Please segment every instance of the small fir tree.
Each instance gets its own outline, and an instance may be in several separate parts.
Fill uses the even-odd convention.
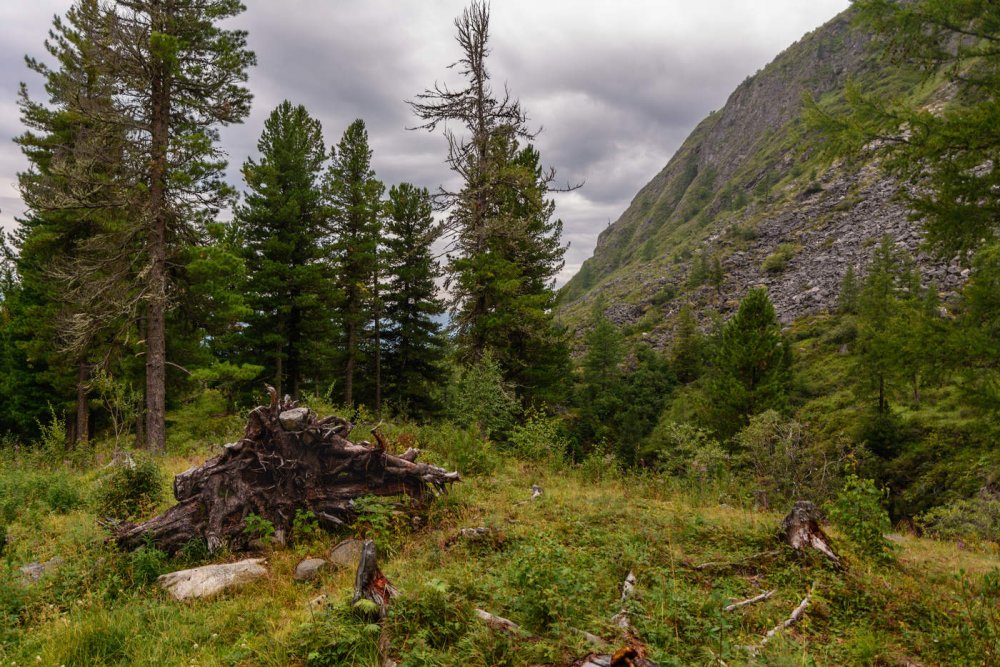
[[[783,410],[787,404],[787,392],[791,374],[791,347],[782,334],[775,310],[764,287],[749,290],[736,313],[723,327],[706,389],[714,417],[714,428],[721,436],[728,437],[745,426],[749,417],[769,409]]]

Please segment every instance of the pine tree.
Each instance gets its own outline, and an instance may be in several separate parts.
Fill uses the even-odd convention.
[[[363,361],[364,334],[367,327],[377,321],[378,291],[380,275],[378,250],[383,214],[382,195],[385,187],[376,177],[371,165],[371,153],[364,121],[358,118],[347,129],[337,147],[332,152],[326,183],[330,209],[333,238],[333,258],[342,299],[339,308],[339,323],[343,332],[343,355],[344,401],[349,406],[358,401],[355,390],[355,375]],[[369,392],[369,398],[379,391]]]
[[[847,113],[829,113],[814,101],[809,114],[813,124],[825,131],[835,154],[856,155],[876,138],[885,167],[905,182],[919,182],[921,186],[905,190],[916,216],[923,219],[928,239],[946,258],[959,254],[967,259],[975,249],[1000,233],[1000,88],[1000,4],[989,0],[914,0],[908,3],[891,0],[855,0],[857,22],[877,35],[884,50],[882,58],[901,65],[917,66],[928,78],[943,75],[956,92],[943,110],[933,109],[922,100],[885,99],[882,93],[865,93],[855,84],[845,91],[851,110]]]
[[[147,447],[163,450],[165,443],[168,311],[174,306],[176,275],[172,268],[188,246],[199,241],[198,229],[231,202],[233,192],[222,180],[225,162],[217,146],[218,126],[242,121],[248,112],[251,97],[245,86],[247,68],[255,62],[243,31],[222,29],[218,24],[244,10],[239,0],[119,0],[105,4],[83,0],[79,7],[92,7],[101,33],[86,69],[111,87],[110,103],[92,109],[83,117],[102,133],[103,154],[94,154],[99,168],[107,164],[104,156],[114,156],[123,168],[104,181],[120,196],[116,203],[125,220],[119,239],[107,239],[89,261],[73,268],[79,276],[88,272],[102,276],[102,281],[77,280],[92,303],[125,304],[129,309],[142,311],[145,370]],[[108,258],[123,257],[122,266],[107,272]],[[89,311],[84,320],[97,317]],[[82,320],[80,330],[89,329]]]
[[[443,357],[444,347],[440,326],[436,320],[446,310],[438,296],[435,282],[441,273],[431,248],[440,233],[433,218],[430,196],[426,189],[419,189],[406,182],[390,188],[384,232],[386,288],[384,298],[387,387],[394,403],[407,414],[425,415],[435,409],[434,390],[444,379]]]
[[[769,409],[782,409],[786,406],[791,370],[791,347],[782,334],[775,310],[764,287],[750,290],[741,302],[738,311],[723,327],[710,374],[706,383],[706,392],[714,413],[714,428],[722,437],[731,435],[745,425],[749,417]]]
[[[22,84],[19,102],[21,117],[28,130],[17,139],[31,166],[18,176],[21,195],[29,209],[13,235],[19,280],[15,302],[19,304],[23,332],[12,331],[26,362],[33,364],[36,380],[50,386],[52,394],[42,405],[75,395],[75,417],[68,430],[78,440],[86,440],[89,429],[89,382],[95,361],[109,365],[116,339],[121,341],[135,317],[136,292],[128,286],[136,273],[128,253],[136,247],[129,237],[125,205],[135,187],[128,178],[123,157],[125,136],[115,104],[116,81],[105,66],[103,48],[114,23],[95,0],[82,0],[68,11],[65,19],[56,18],[45,47],[58,65],[55,69],[29,56],[28,67],[45,80],[48,104],[32,100]]]
[[[267,373],[279,393],[287,392],[298,398],[305,374],[317,366],[329,351],[321,352],[316,348],[334,337],[330,317],[335,292],[333,271],[327,260],[329,250],[325,245],[328,223],[321,187],[326,154],[320,123],[309,115],[305,108],[284,101],[269,115],[258,143],[259,161],[248,159],[242,167],[247,189],[244,205],[237,209],[236,219],[245,249],[244,254],[248,269],[247,298],[251,312],[241,345],[245,360],[263,362]]]
[[[581,421],[580,436],[584,442],[594,444],[607,440],[613,435],[617,418],[622,408],[621,392],[623,373],[621,366],[625,356],[624,336],[605,314],[606,303],[599,297],[593,306],[589,330],[585,336],[586,351],[582,360],[582,382],[578,389],[576,401]]]
[[[682,383],[690,383],[700,377],[704,363],[705,351],[705,342],[692,308],[689,304],[685,304],[680,310],[675,321],[673,332],[674,336],[670,353],[670,363],[677,380]]]
[[[531,145],[520,146],[533,138],[518,100],[494,94],[486,61],[489,54],[489,9],[486,3],[476,1],[455,21],[463,56],[455,65],[468,83],[460,91],[437,85],[410,104],[425,130],[435,130],[439,124],[451,121],[463,126],[468,135],[460,137],[446,129],[449,148],[447,163],[463,180],[460,191],[440,191],[436,203],[449,211],[448,228],[454,237],[447,269],[459,352],[464,361],[474,361],[487,349],[493,349],[508,381],[512,382],[521,396],[531,399],[552,397],[552,390],[563,385],[568,366],[568,350],[561,332],[556,329],[551,315],[556,298],[551,285],[562,267],[561,222],[553,219],[554,205],[547,197],[555,173],[542,170],[538,153]]]

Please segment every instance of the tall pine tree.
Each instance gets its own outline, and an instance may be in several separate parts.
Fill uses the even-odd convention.
[[[321,188],[326,152],[320,123],[309,115],[305,108],[284,101],[269,115],[258,143],[259,161],[248,159],[242,167],[247,189],[244,205],[237,209],[236,219],[244,246],[248,270],[247,299],[251,311],[241,345],[245,360],[265,363],[266,372],[278,390],[298,398],[305,374],[329,355],[330,351],[316,349],[334,337],[330,316],[336,291],[326,245],[328,221]]]
[[[384,184],[377,179],[371,164],[372,154],[364,121],[358,118],[346,130],[341,140],[331,154],[331,163],[327,174],[326,187],[329,201],[333,242],[332,252],[341,298],[338,321],[342,331],[342,364],[344,383],[344,401],[349,407],[359,401],[355,390],[357,375],[365,360],[365,332],[375,330],[373,323],[377,320],[380,276],[378,247],[381,231],[383,208],[381,197],[384,191]],[[374,399],[378,382],[363,398]],[[374,368],[376,377],[381,369]]]
[[[546,198],[555,173],[542,170],[536,149],[520,145],[533,139],[520,104],[505,92],[501,97],[493,91],[486,63],[489,52],[489,6],[484,2],[474,1],[455,22],[462,56],[454,65],[465,79],[464,87],[456,91],[442,85],[426,91],[409,104],[422,123],[419,128],[434,131],[440,124],[455,122],[463,127],[467,135],[460,137],[447,130],[448,152],[447,163],[463,180],[459,191],[440,191],[437,203],[449,211],[448,228],[453,235],[448,267],[448,284],[459,351],[464,360],[474,363],[488,348],[493,350],[505,376],[526,398],[552,398],[565,383],[569,356],[563,335],[553,326],[554,278],[562,268],[561,221],[552,220],[553,204]]]
[[[404,182],[390,189],[387,205],[384,243],[386,282],[384,298],[387,386],[392,402],[406,414],[427,415],[437,407],[434,397],[435,389],[443,380],[445,371],[441,363],[444,355],[444,343],[438,319],[446,310],[438,296],[435,282],[441,275],[440,267],[434,257],[432,246],[440,233],[433,217],[429,192]]]
[[[787,391],[791,376],[791,346],[782,334],[774,307],[764,287],[750,290],[741,302],[738,311],[723,327],[709,376],[705,388],[714,417],[714,428],[722,436],[732,435],[746,424],[749,417],[769,409],[783,410],[787,403]]]

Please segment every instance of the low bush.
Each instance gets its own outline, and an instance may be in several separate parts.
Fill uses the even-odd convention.
[[[164,477],[155,462],[151,458],[126,456],[126,460],[113,466],[112,471],[99,481],[96,496],[96,505],[99,516],[122,520],[131,520],[150,512],[160,500],[165,486]]]
[[[983,493],[972,499],[961,499],[945,505],[933,508],[917,517],[915,522],[928,535],[943,539],[959,539],[973,541],[989,541],[1000,542],[1000,500]]]
[[[832,520],[842,531],[860,554],[882,561],[893,561],[893,546],[884,536],[891,528],[889,516],[883,505],[888,492],[878,488],[873,480],[860,478],[855,475],[849,475],[835,501],[827,505],[827,510]]]
[[[768,273],[781,273],[786,269],[789,263],[799,250],[799,248],[796,244],[780,244],[771,254],[766,257],[761,266],[761,270]]]

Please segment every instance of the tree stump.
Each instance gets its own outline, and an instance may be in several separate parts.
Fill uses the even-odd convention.
[[[138,525],[126,524],[117,529],[116,540],[121,547],[134,550],[149,538],[156,547],[172,554],[194,539],[204,539],[212,552],[224,545],[235,551],[249,548],[255,536],[244,531],[246,517],[252,513],[272,523],[276,534],[291,535],[297,509],[312,512],[321,526],[330,529],[353,520],[353,500],[366,495],[406,496],[415,502],[425,501],[429,495],[446,491],[450,484],[461,480],[458,473],[415,461],[416,450],[409,451],[402,457],[389,454],[386,440],[377,428],[373,433],[376,444],[351,442],[347,438],[354,425],[336,416],[321,418],[287,398],[280,400],[270,386],[271,405],[258,407],[249,414],[243,439],[225,446],[221,454],[176,476],[173,487],[177,504],[160,515]]]
[[[842,564],[840,558],[833,549],[828,538],[819,526],[820,513],[814,504],[808,501],[797,501],[792,509],[782,522],[780,532],[783,541],[797,551],[804,552],[808,549],[815,549],[839,566]]]
[[[386,617],[390,599],[399,593],[389,582],[378,566],[376,548],[373,540],[366,540],[363,547],[356,574],[352,605],[363,599],[374,603],[378,608],[378,619],[382,620]]]

